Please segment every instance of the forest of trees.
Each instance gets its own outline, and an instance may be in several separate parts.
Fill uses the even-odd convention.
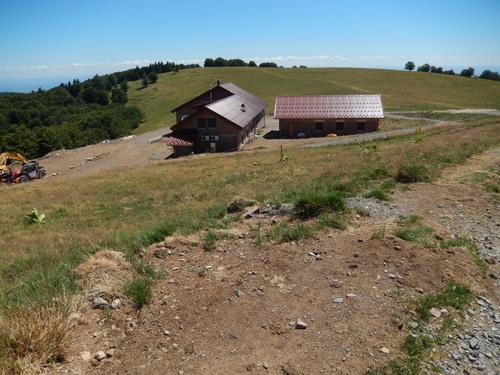
[[[416,71],[423,72],[427,72],[443,74],[453,75],[457,74],[452,70],[454,69],[449,70],[445,70],[441,67],[437,67],[426,63],[418,67]],[[489,70],[485,70],[478,78],[500,81],[500,76],[498,72],[493,72]],[[461,71],[460,75],[464,77],[473,77],[475,72],[474,68],[470,67]],[[415,65],[412,61],[408,61],[405,65],[404,69],[411,71],[415,69]]]
[[[70,149],[96,143],[108,139],[115,139],[129,134],[144,120],[144,116],[137,107],[124,107],[128,100],[128,81],[142,80],[143,87],[157,81],[157,74],[184,69],[200,67],[198,64],[188,65],[159,62],[145,67],[132,69],[101,76],[97,75],[83,82],[75,80],[51,89],[34,91],[28,94],[16,93],[8,93],[0,94],[0,152],[19,152],[29,158],[36,158],[58,149]]]

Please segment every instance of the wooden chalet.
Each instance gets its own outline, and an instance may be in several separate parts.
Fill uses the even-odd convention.
[[[276,98],[274,114],[274,118],[279,119],[279,132],[281,137],[288,138],[321,137],[331,135],[345,135],[378,131],[379,120],[385,117],[380,95],[322,95],[320,96],[280,96]]]
[[[188,155],[194,153],[239,151],[247,142],[255,137],[257,131],[265,126],[265,108],[268,104],[232,83],[221,84],[218,82],[217,86],[176,108],[172,110],[176,115],[176,124],[171,127],[172,132],[169,136],[168,144],[174,148],[174,156]]]

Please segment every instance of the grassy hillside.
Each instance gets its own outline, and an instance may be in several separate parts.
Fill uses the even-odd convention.
[[[232,82],[268,102],[267,113],[273,113],[275,96],[282,95],[363,94],[382,94],[385,111],[430,110],[465,108],[500,108],[500,82],[430,73],[368,69],[334,68],[294,68],[233,68],[203,68],[183,70],[176,73],[167,73],[159,75],[158,82],[144,89],[140,89],[140,82],[131,82],[129,92],[129,104],[138,106],[145,112],[147,120],[135,132],[140,133],[172,125],[176,122],[170,110],[209,89],[210,85],[215,85],[217,80],[224,82]]]

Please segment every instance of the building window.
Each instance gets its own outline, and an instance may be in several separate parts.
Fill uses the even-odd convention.
[[[343,131],[344,129],[344,123],[343,121],[339,121],[337,122],[336,123],[336,130]]]
[[[365,123],[364,121],[361,121],[357,122],[357,130],[360,131],[364,131],[365,129]]]
[[[209,118],[207,119],[208,121],[208,128],[216,128],[216,118]]]
[[[315,127],[316,131],[323,131],[324,129],[324,122],[322,121],[316,121],[315,123]]]
[[[197,127],[200,128],[206,128],[206,119],[204,118],[197,118]]]

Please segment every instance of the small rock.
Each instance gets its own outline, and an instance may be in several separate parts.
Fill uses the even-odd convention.
[[[115,353],[115,349],[113,348],[110,349],[106,351],[106,356],[109,358],[113,357]]]
[[[269,369],[269,366],[267,362],[264,362],[262,365],[264,369],[267,369],[265,370]]]
[[[348,294],[347,293],[346,297],[352,299],[357,299],[357,295],[352,293]]]
[[[394,274],[388,274],[388,277],[391,279],[396,279],[397,276]]]
[[[414,329],[418,328],[419,324],[417,322],[413,321],[411,322],[410,323],[409,321],[408,326]]]
[[[164,330],[164,335],[169,336],[170,335],[170,331],[168,330]]]
[[[92,302],[92,308],[95,309],[104,309],[108,307],[108,302],[102,298],[100,297],[95,297]]]
[[[235,291],[235,293],[237,297],[241,297],[244,296],[244,292],[238,289],[238,290]]]
[[[107,358],[105,357],[107,357],[105,352],[103,351],[98,351],[94,356],[94,358],[98,360],[98,361],[102,361],[103,360]]]
[[[338,304],[342,303],[343,302],[343,298],[339,297],[335,297],[337,298],[334,298],[333,303]]]
[[[80,353],[80,358],[84,361],[90,361],[91,357],[91,353],[88,351],[84,351]]]
[[[112,301],[111,306],[112,309],[118,309],[121,305],[121,301],[120,299],[116,299]]]
[[[380,352],[381,352],[386,355],[387,355],[391,352],[390,351],[388,348],[384,347],[383,346],[380,350]]]
[[[356,251],[353,255],[353,257],[357,258],[358,256],[359,258],[359,253],[357,252]]]
[[[398,245],[396,245],[395,247],[394,245],[394,250],[399,251],[403,250],[402,249],[402,247]]]
[[[296,322],[295,327],[297,329],[306,329],[307,327],[307,325],[302,319],[298,318]]]
[[[436,318],[440,318],[441,316],[441,311],[438,309],[433,307],[433,308],[430,309],[429,312],[432,316]]]
[[[469,345],[471,349],[476,349],[479,342],[476,338],[473,338],[469,340]]]

